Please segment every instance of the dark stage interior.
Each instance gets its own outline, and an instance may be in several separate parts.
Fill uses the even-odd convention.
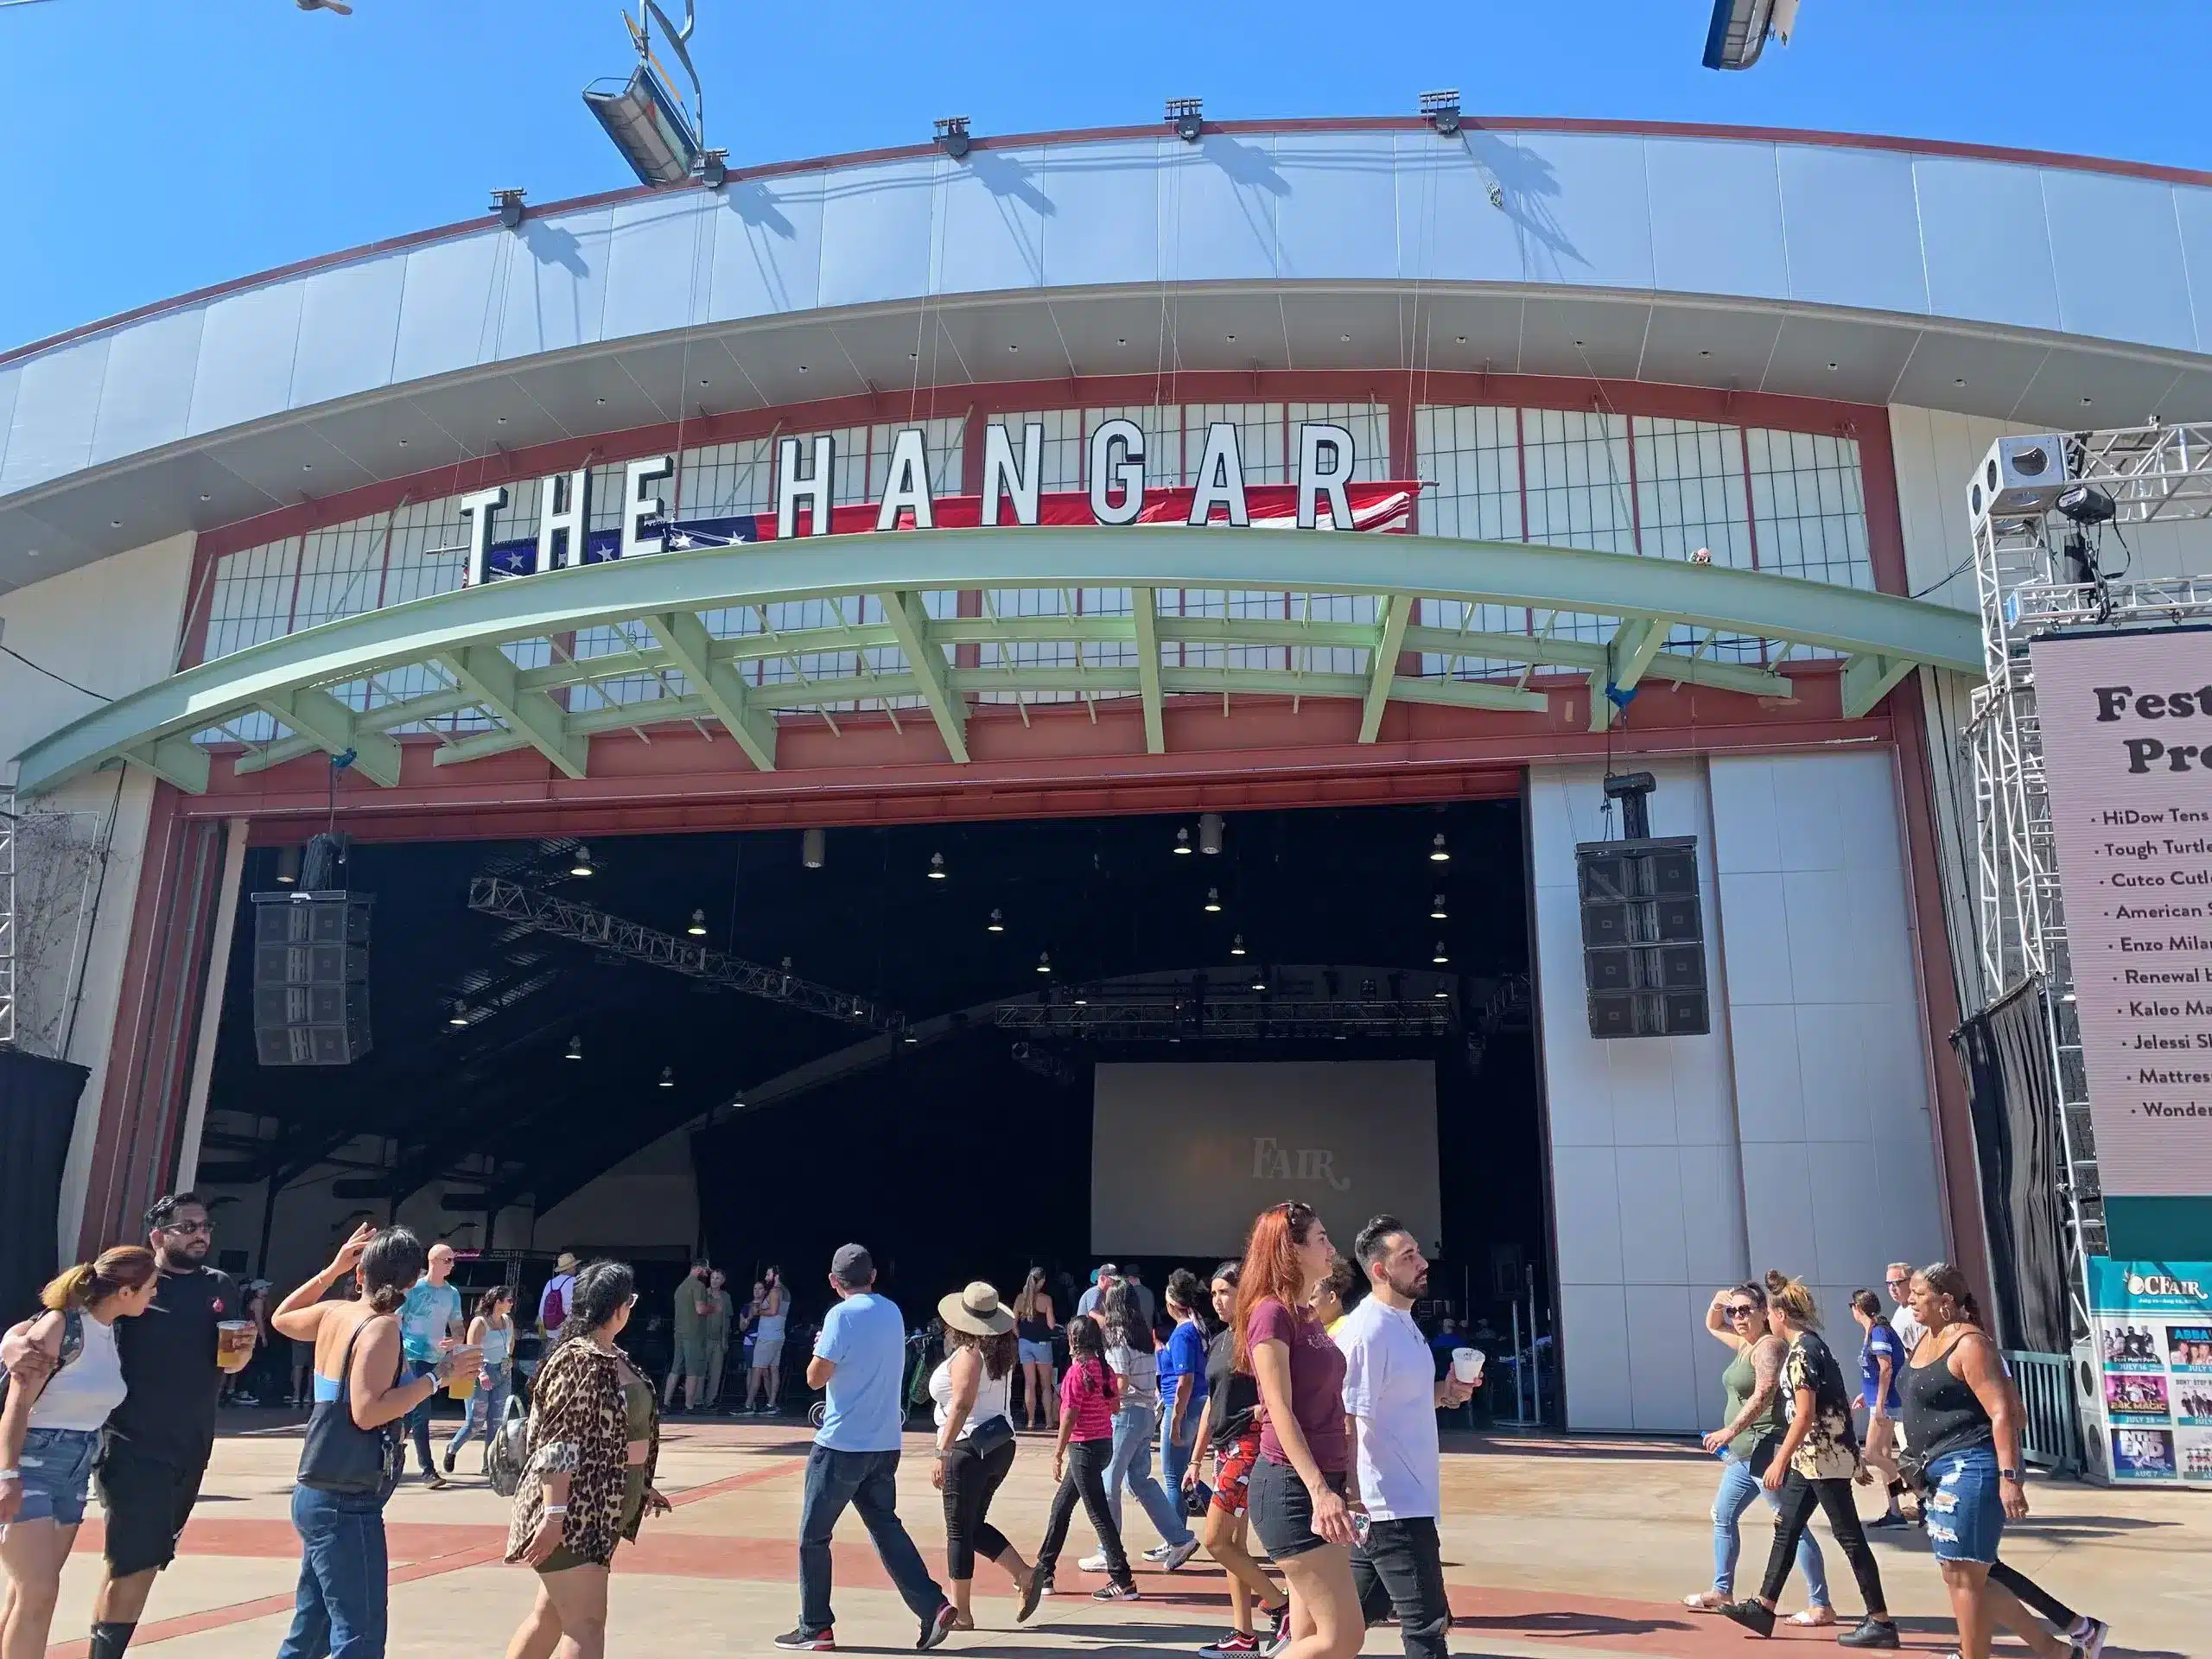
[[[741,1280],[770,1260],[785,1265],[805,1311],[836,1244],[857,1236],[875,1249],[893,1293],[918,1306],[975,1276],[1012,1288],[1032,1262],[1081,1274],[1090,1260],[1090,1064],[1096,1060],[1434,1059],[1444,1239],[1433,1288],[1487,1306],[1491,1288],[1547,1269],[1540,1110],[1527,986],[1529,949],[1521,803],[1507,799],[1423,807],[1230,813],[1217,855],[1174,850],[1205,839],[1197,816],[828,830],[821,868],[805,868],[798,830],[512,843],[362,844],[350,854],[347,884],[376,898],[371,980],[374,1051],[347,1067],[262,1067],[252,1039],[251,914],[240,914],[226,990],[201,1182],[292,1181],[360,1135],[385,1140],[386,1169],[351,1172],[346,1190],[378,1215],[441,1179],[456,1243],[480,1242],[483,1207],[529,1203],[541,1214],[656,1138],[690,1124],[704,1247]],[[734,989],[469,908],[472,878],[486,875],[769,966],[897,1013],[924,1040]],[[1205,1006],[1268,982],[1262,1006],[1295,982],[1340,1001],[1446,1000],[1433,1031],[1276,1030],[1263,1039],[1211,1035]],[[1186,1009],[1172,1036],[1096,1040],[1002,1029],[990,1003],[1103,995],[1135,976]],[[810,1086],[790,1073],[875,1038],[868,1061]],[[276,890],[278,853],[249,858],[246,892]],[[247,1244],[259,1218],[238,1214],[224,1243]]]

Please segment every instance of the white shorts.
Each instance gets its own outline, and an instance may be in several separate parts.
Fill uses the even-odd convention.
[[[775,1370],[779,1365],[785,1339],[782,1336],[758,1338],[752,1348],[751,1367],[757,1370]]]

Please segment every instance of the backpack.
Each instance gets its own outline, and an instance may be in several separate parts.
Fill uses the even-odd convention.
[[[486,1470],[489,1484],[497,1496],[511,1498],[518,1490],[527,1459],[529,1417],[520,1401],[510,1395],[504,1415],[493,1435],[486,1455]]]
[[[565,1320],[565,1287],[560,1284],[557,1279],[548,1288],[542,1308],[542,1321],[548,1332],[557,1331]]]

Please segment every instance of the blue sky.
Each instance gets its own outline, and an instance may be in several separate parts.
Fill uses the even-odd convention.
[[[1701,68],[1707,0],[1475,0],[1361,9],[1301,0],[1198,0],[1190,6],[1109,5],[1082,0],[1027,6],[697,0],[710,137],[741,164],[926,140],[933,117],[966,112],[979,134],[1109,124],[1157,118],[1165,96],[1200,95],[1220,118],[1409,111],[1421,89],[1457,84],[1469,109],[1488,113],[1711,121],[1868,131],[2061,149],[2212,169],[2201,77],[2212,55],[2212,7],[2153,0],[1803,0],[1796,42],[1744,74]],[[538,203],[629,182],[627,173],[577,97],[586,80],[626,71],[629,52],[613,0],[357,0],[353,17],[298,11],[288,0],[48,0],[0,10],[0,194],[14,232],[0,270],[0,349],[205,284],[480,212],[494,185],[521,184]]]

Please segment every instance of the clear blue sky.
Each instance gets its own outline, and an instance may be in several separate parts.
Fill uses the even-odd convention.
[[[1471,111],[1710,121],[1847,130],[2061,149],[2211,168],[2203,75],[2212,59],[2212,6],[2154,0],[1803,0],[1797,40],[1743,74],[1700,67],[1707,0],[1477,0],[1358,7],[1305,0],[1192,0],[1188,5],[888,3],[884,0],[702,0],[695,52],[708,81],[709,136],[741,164],[926,140],[933,117],[966,112],[982,134],[1157,119],[1165,96],[1203,95],[1210,116],[1255,118],[1409,111],[1421,89],[1457,84]],[[0,10],[0,197],[12,232],[0,271],[0,349],[192,288],[480,212],[493,186],[518,183],[538,202],[628,183],[628,174],[577,97],[586,80],[626,71],[629,53],[614,0],[357,0],[353,16],[299,12],[289,0],[49,0]]]

